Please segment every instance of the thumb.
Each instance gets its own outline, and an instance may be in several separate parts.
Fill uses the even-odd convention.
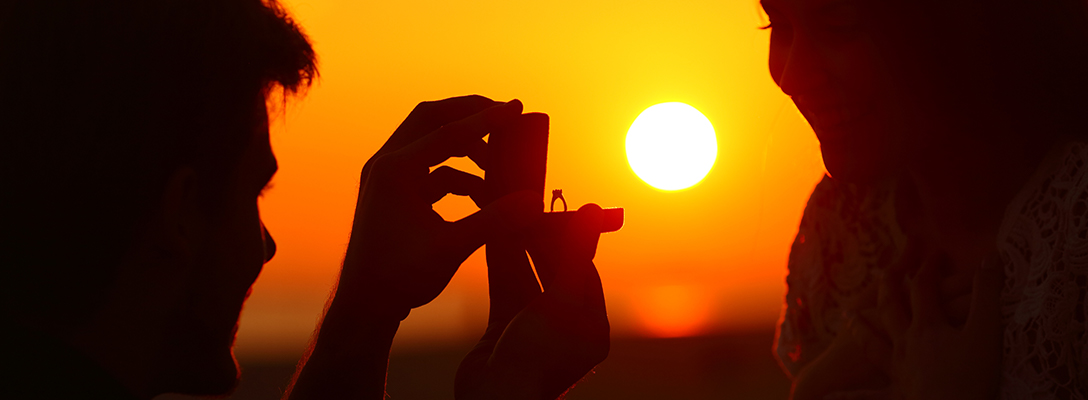
[[[925,261],[915,275],[910,285],[910,305],[912,314],[911,325],[921,327],[930,326],[938,324],[948,324],[947,319],[940,305],[940,296],[937,285],[939,274],[938,265],[946,260],[947,256],[940,254]]]
[[[893,356],[893,346],[895,345],[875,331],[872,323],[861,316],[849,319],[846,324],[844,333],[850,335],[850,338],[858,344],[860,348],[860,354],[872,365],[876,367],[885,374],[889,374],[891,370],[891,363]]]
[[[994,253],[985,259],[974,277],[970,310],[965,329],[977,332],[993,332],[1000,329],[1001,321],[1001,292],[1003,288],[1005,275],[1002,260],[998,254]]]
[[[597,246],[604,222],[604,212],[598,204],[588,203],[579,208],[572,219],[566,227],[566,233],[569,245],[564,247],[562,254],[563,258],[569,261],[580,260],[592,260],[595,256]]]
[[[574,215],[565,230],[566,241],[560,252],[559,265],[556,265],[554,284],[550,290],[558,297],[596,312],[604,314],[604,302],[603,289],[599,275],[592,261],[594,257],[600,235],[603,217],[603,210],[595,204],[590,203],[580,208]]]
[[[521,191],[503,197],[471,215],[450,224],[442,231],[435,244],[445,254],[462,260],[466,258],[491,238],[500,237],[518,234],[534,224],[542,216],[543,202],[538,193],[530,191]]]
[[[530,304],[541,292],[537,277],[530,263],[524,246],[521,241],[516,238],[496,238],[487,242],[486,247],[486,257],[490,308],[488,322],[489,328],[485,336],[492,333],[493,328],[501,333],[507,323],[519,312]]]

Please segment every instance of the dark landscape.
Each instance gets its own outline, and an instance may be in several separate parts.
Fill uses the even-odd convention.
[[[648,399],[727,399],[731,400],[786,399],[789,389],[789,381],[779,369],[771,349],[773,331],[668,339],[640,338],[614,338],[609,358],[566,396],[570,400],[613,399],[637,400]],[[391,356],[388,383],[389,398],[414,400],[453,399],[452,386],[454,373],[460,360],[472,345],[467,344],[440,349],[401,351]],[[243,382],[229,400],[274,400],[279,398],[294,369],[296,359],[276,363],[251,364],[242,360]],[[168,395],[157,400],[183,400],[192,397]]]

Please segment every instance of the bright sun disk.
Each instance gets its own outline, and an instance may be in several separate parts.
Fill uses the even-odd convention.
[[[629,163],[636,175],[648,184],[658,189],[670,191],[684,189],[695,185],[707,175],[714,164],[717,156],[717,141],[713,126],[705,116],[692,106],[678,102],[668,102],[652,106],[643,111],[631,125],[626,138],[626,151]]]

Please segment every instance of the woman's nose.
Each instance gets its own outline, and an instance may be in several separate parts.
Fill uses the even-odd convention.
[[[823,58],[809,37],[795,37],[791,47],[783,60],[777,81],[782,91],[789,96],[805,95],[822,88],[829,84],[829,78],[826,71]]]

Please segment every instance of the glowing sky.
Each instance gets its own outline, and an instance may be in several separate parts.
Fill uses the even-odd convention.
[[[572,208],[588,202],[627,209],[624,229],[602,236],[596,260],[604,284],[614,334],[685,335],[733,329],[770,329],[781,307],[787,254],[807,196],[823,172],[816,139],[788,99],[774,85],[765,67],[769,32],[756,29],[762,21],[757,1],[422,1],[284,0],[287,7],[309,33],[319,54],[322,76],[303,101],[290,103],[273,124],[273,147],[281,165],[272,190],[261,200],[263,219],[278,243],[278,254],[261,275],[243,313],[237,344],[239,357],[274,357],[301,352],[328,296],[347,243],[360,168],[418,101],[475,93],[501,100],[520,98],[528,110],[552,115],[547,189],[561,189]],[[717,131],[718,161],[704,180],[694,188],[672,192],[657,191],[640,181],[627,165],[623,139],[638,113],[656,103],[680,101],[702,110]],[[466,263],[442,296],[415,312],[403,323],[394,349],[463,339],[483,332],[487,309],[486,273],[481,250]],[[449,219],[469,214],[473,203],[466,199],[444,198],[438,210]],[[452,162],[454,166],[471,170],[469,162]]]

